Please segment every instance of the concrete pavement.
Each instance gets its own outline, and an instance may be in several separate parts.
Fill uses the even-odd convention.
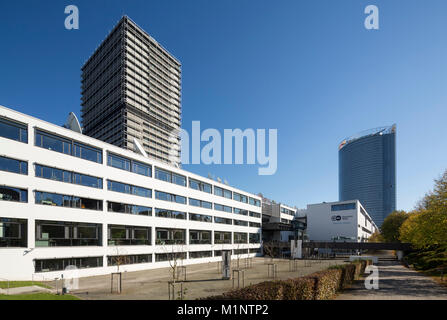
[[[438,284],[431,278],[411,269],[406,268],[399,261],[379,261],[378,265],[379,269],[379,290],[366,290],[363,279],[358,281],[349,289],[337,297],[337,300],[447,300],[447,288]]]

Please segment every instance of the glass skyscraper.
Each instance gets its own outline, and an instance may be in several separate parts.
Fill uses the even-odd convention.
[[[388,127],[378,128],[366,131],[342,141],[339,146],[339,201],[345,201],[358,199],[369,213],[376,224],[380,227],[387,215],[396,209],[396,124]]]

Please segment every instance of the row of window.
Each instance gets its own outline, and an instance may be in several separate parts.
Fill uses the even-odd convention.
[[[281,207],[281,213],[287,214],[293,216],[295,215],[295,211],[287,209],[288,208]]]
[[[351,203],[341,204],[331,205],[331,211],[337,211],[352,210],[356,209],[356,203],[354,202],[355,203]]]
[[[76,157],[95,162],[103,164],[102,155],[102,150],[94,147],[88,146],[84,144],[70,139],[64,138],[36,129],[35,134],[35,146],[62,153]]]
[[[50,150],[70,155],[87,160],[99,163],[102,163],[102,150],[70,139],[64,138],[36,129],[35,134],[35,145]],[[130,159],[109,153],[107,154],[107,165],[113,167],[151,177],[152,175],[152,166]],[[23,125],[4,119],[0,119],[0,136],[27,143],[27,127]],[[0,170],[28,175],[27,162],[8,158],[0,157]],[[214,187],[214,194],[220,196],[256,206],[261,207],[260,200],[256,199],[218,187]],[[155,167],[155,178],[182,186],[186,186],[187,177],[157,167]],[[190,188],[212,194],[213,185],[198,180],[190,178],[189,183]],[[62,172],[62,177],[53,177],[59,181],[69,182],[64,179],[74,179],[72,178],[64,177]],[[54,174],[59,175],[62,170],[53,168]],[[40,169],[40,174],[43,175],[42,168],[36,169],[36,171]],[[99,183],[98,181],[94,187],[98,187]],[[91,182],[86,182],[89,186]],[[52,179],[51,175],[47,178]],[[49,170],[47,166],[45,170]]]
[[[102,224],[76,222],[56,221],[36,220],[35,225],[35,247],[82,246],[102,246]],[[139,245],[151,245],[151,227],[119,225],[107,225],[107,245],[112,246]],[[0,247],[27,247],[27,220],[23,219],[0,218]],[[214,231],[214,244],[232,244],[260,243],[260,233],[226,232]],[[157,245],[186,244],[187,230],[156,227],[155,241]],[[212,244],[212,236],[213,232],[209,230],[189,230],[189,244]]]
[[[2,118],[0,118],[0,136],[6,138],[14,140],[25,143],[28,143],[28,133],[27,126],[19,123]]]
[[[94,199],[40,191],[36,191],[35,196],[35,203],[38,204],[73,208],[77,208],[102,211],[102,201]],[[152,208],[150,207],[107,201],[107,210],[111,212],[131,214],[137,215],[152,216]],[[28,190],[5,186],[0,186],[0,200],[9,201],[24,202],[28,202]],[[155,208],[155,217],[161,217],[187,220],[187,213],[178,211]],[[189,219],[193,221],[212,222],[212,216],[192,213],[189,213]],[[219,217],[214,217],[216,223],[233,224],[233,220]],[[246,221],[234,220],[234,225],[247,226],[248,222]],[[260,227],[260,223],[250,222],[250,227]]]
[[[36,178],[37,177],[64,182],[76,184],[95,188],[102,189],[103,187],[103,182],[102,178],[100,178],[71,171],[64,170],[46,166],[36,164],[35,169]]]
[[[103,267],[103,257],[81,257],[77,258],[42,259],[34,259],[35,272],[47,272],[60,271],[64,270],[68,267],[74,266],[79,269]],[[189,259],[194,259],[212,257],[218,257],[222,256],[222,250],[216,250],[212,251],[193,251],[189,252],[159,253],[155,253],[155,262],[163,262],[173,260],[182,260],[187,259],[187,254],[189,254]],[[151,263],[153,262],[153,254],[139,254],[137,255],[123,255],[107,256],[107,266],[128,265],[134,264]],[[233,249],[233,255],[250,254],[259,254],[261,249],[255,248],[249,249]]]

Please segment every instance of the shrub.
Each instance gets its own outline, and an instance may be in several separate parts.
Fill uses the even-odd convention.
[[[342,274],[342,270],[338,269],[331,269],[316,273],[314,276],[316,280],[315,291],[315,300],[325,300],[332,299],[340,288]]]
[[[331,299],[335,296],[337,292],[347,287],[363,273],[366,267],[372,261],[360,260],[346,265],[334,266],[322,271],[303,277],[285,280],[272,281],[268,281],[248,286],[244,288],[232,290],[221,295],[204,298],[206,300],[322,300]]]

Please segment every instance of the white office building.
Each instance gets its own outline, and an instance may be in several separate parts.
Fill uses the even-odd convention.
[[[53,279],[61,276],[67,266],[76,266],[81,277],[116,272],[117,257],[124,258],[125,263],[119,267],[120,271],[135,271],[169,266],[169,260],[175,252],[181,252],[182,263],[186,265],[220,260],[222,250],[233,250],[233,255],[254,256],[259,252],[261,244],[261,197],[174,167],[168,164],[78,133],[73,131],[0,106],[0,278],[12,280],[41,279]]]
[[[314,204],[309,204],[306,211],[307,217],[307,232],[310,241],[335,241],[362,242],[366,241],[378,228],[362,205],[358,200],[352,200],[350,201],[333,202]]]

